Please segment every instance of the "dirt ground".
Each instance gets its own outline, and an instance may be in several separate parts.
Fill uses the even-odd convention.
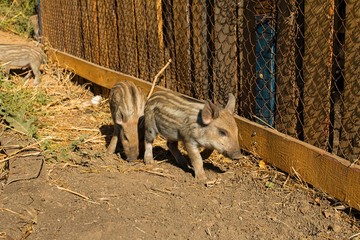
[[[207,184],[200,183],[195,180],[191,170],[184,170],[176,166],[163,141],[159,137],[154,152],[157,162],[152,166],[145,166],[142,161],[128,162],[122,160],[115,154],[109,156],[104,153],[112,131],[111,120],[106,100],[99,106],[82,106],[76,101],[86,101],[92,97],[91,92],[86,92],[77,100],[70,97],[78,88],[74,86],[68,86],[68,91],[56,91],[56,94],[65,94],[61,101],[48,106],[49,116],[44,117],[41,132],[45,137],[54,135],[59,143],[74,139],[85,132],[87,137],[66,153],[66,157],[48,157],[33,139],[3,127],[0,130],[0,149],[2,156],[15,156],[7,161],[9,172],[0,174],[0,239],[198,239],[360,239],[359,214],[355,212],[330,197],[303,183],[301,179],[293,178],[265,164],[252,156],[246,156],[238,161],[232,161],[215,153],[205,162],[205,171],[211,181]],[[56,89],[57,82],[50,76],[44,76],[39,88]],[[20,42],[25,40],[12,35],[0,32],[0,42]],[[20,154],[13,154],[20,149],[32,145]],[[66,111],[58,111],[59,106],[66,107]],[[70,122],[72,126],[64,125]]]

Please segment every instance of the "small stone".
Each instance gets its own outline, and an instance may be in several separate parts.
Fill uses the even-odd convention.
[[[336,224],[334,224],[333,227],[333,231],[336,233],[340,233],[342,229],[342,227],[340,225]]]
[[[331,218],[333,215],[333,213],[329,210],[328,209],[323,211],[323,216],[324,214],[325,218]]]

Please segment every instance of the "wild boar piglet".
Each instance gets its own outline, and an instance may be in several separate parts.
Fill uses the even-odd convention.
[[[31,70],[25,77],[25,80],[31,76],[31,71],[34,75],[35,79],[34,80],[34,85],[38,85],[40,81],[40,68],[41,64],[46,63],[47,58],[44,52],[39,48],[35,46],[31,46],[23,44],[0,44],[0,67],[4,69],[7,76],[11,69],[25,69],[30,68]]]
[[[124,81],[116,84],[111,88],[109,99],[111,113],[114,124],[114,128],[113,135],[107,150],[107,154],[115,153],[118,140],[121,141],[123,152],[127,161],[138,159],[139,152],[143,151],[144,126],[143,124],[145,100],[145,96],[142,90],[133,83],[129,81]]]
[[[145,110],[145,152],[144,159],[146,164],[153,163],[152,143],[158,134],[162,135],[167,141],[167,146],[179,165],[186,168],[187,163],[177,147],[178,141],[182,141],[190,159],[193,168],[195,173],[195,177],[201,180],[205,180],[206,176],[203,167],[203,163],[199,148],[202,147],[210,151],[214,149],[227,156],[234,159],[238,159],[242,156],[240,150],[238,139],[238,129],[233,114],[235,106],[235,97],[229,93],[229,99],[225,108],[221,109],[210,101],[204,103],[181,95],[170,91],[160,91],[153,94],[146,103]]]

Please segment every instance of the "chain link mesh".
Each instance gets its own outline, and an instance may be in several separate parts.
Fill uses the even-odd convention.
[[[157,0],[151,1],[129,0],[41,0],[42,34],[54,48],[103,66],[150,81],[171,57],[173,62],[165,73],[165,77],[161,84],[170,89],[201,99],[209,99],[218,104],[225,104],[231,91],[237,98],[237,113],[242,116],[273,127],[279,131],[353,161],[360,158],[360,80],[360,0],[305,1],[297,0],[207,0]]]

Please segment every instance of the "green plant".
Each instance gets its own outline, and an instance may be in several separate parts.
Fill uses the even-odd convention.
[[[0,0],[0,29],[10,31],[19,34],[28,36],[32,33],[32,28],[29,24],[28,20],[30,16],[36,14],[37,0]]]
[[[36,124],[37,119],[41,114],[45,114],[41,111],[41,107],[47,104],[50,99],[43,93],[34,91],[33,89],[15,85],[12,81],[0,81],[0,120],[5,124],[17,131],[32,137],[36,136],[37,129]]]

